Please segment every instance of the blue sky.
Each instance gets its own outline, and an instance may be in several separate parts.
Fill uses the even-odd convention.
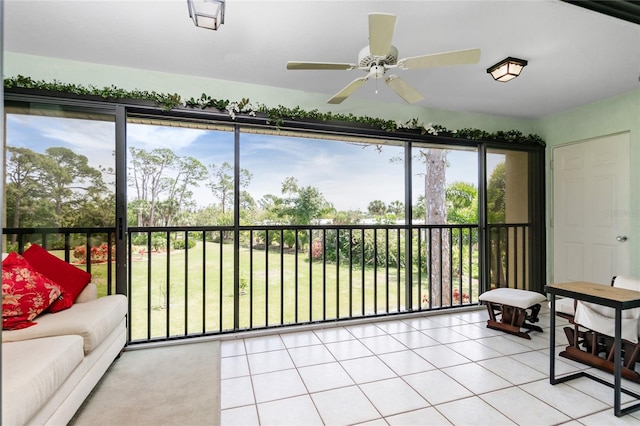
[[[393,158],[402,158],[402,147],[385,146],[379,151],[374,147],[336,141],[241,133],[241,167],[251,171],[253,178],[248,190],[256,200],[267,194],[279,195],[282,182],[289,176],[297,177],[300,186],[316,186],[338,210],[359,209],[365,211],[370,201],[379,199],[387,203],[404,199],[402,162],[392,161]],[[9,145],[27,147],[41,153],[49,146],[64,146],[88,157],[91,166],[113,167],[115,128],[112,122],[7,114],[7,136]],[[170,148],[179,156],[193,156],[206,166],[225,162],[233,163],[233,132],[135,124],[127,124],[128,144],[143,149]],[[459,180],[477,185],[477,155],[475,151],[448,151],[447,183]],[[199,205],[204,206],[214,202],[204,182],[194,190]],[[423,170],[414,170],[414,203],[423,186],[422,179],[418,174]],[[492,156],[488,170],[493,169],[501,156]]]

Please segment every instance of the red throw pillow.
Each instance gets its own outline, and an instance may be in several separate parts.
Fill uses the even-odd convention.
[[[37,244],[32,244],[23,254],[24,258],[29,262],[34,269],[55,282],[61,287],[63,292],[60,298],[53,303],[49,309],[50,312],[57,312],[72,306],[77,297],[91,280],[91,274],[75,266],[68,263],[52,254]]]
[[[54,302],[61,293],[60,287],[52,280],[34,270],[24,258],[13,251],[2,263],[2,309],[3,329],[10,330],[25,328],[36,324],[32,320]]]

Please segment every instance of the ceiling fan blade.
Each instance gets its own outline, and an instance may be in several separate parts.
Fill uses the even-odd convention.
[[[391,14],[371,13],[369,15],[369,39],[370,53],[375,56],[385,57],[389,52],[394,31],[396,16]]]
[[[287,69],[292,70],[351,70],[357,68],[357,64],[341,63],[335,63],[313,62],[303,62],[289,61],[287,64]]]
[[[456,65],[473,64],[477,63],[480,59],[481,49],[468,49],[466,50],[462,50],[412,57],[402,59],[398,61],[398,67],[405,69],[415,69],[431,67],[436,67]]]
[[[385,83],[392,89],[409,104],[413,104],[425,98],[420,93],[405,81],[395,75],[391,75],[385,79]]]
[[[368,77],[361,77],[354,80],[339,92],[327,101],[328,103],[333,104],[338,104],[342,102],[354,92],[368,80]]]

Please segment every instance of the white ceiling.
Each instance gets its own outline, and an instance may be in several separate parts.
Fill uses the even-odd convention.
[[[357,77],[366,75],[361,71],[286,71],[287,60],[356,63],[358,51],[368,44],[368,12],[396,13],[397,20],[393,41],[401,58],[460,49],[481,48],[482,54],[479,64],[396,72],[425,96],[418,106],[447,110],[483,113],[524,118],[536,118],[640,88],[640,26],[555,0],[467,1],[335,1],[321,0],[271,1],[227,0],[225,22],[218,31],[196,28],[189,17],[186,0],[99,1],[5,0],[4,5],[4,49],[8,51],[251,83],[319,93],[329,98]],[[486,68],[508,56],[514,56],[530,61],[521,76],[508,83],[494,82],[486,72]],[[352,98],[397,103],[405,102],[381,82],[375,95],[376,81],[370,80],[339,107],[343,112]],[[268,99],[251,99],[268,105]]]

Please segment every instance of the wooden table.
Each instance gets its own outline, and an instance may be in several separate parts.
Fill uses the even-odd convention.
[[[546,285],[545,289],[551,296],[550,343],[550,383],[553,385],[580,377],[588,377],[601,383],[614,388],[614,414],[618,417],[624,414],[640,409],[640,402],[621,410],[621,392],[640,400],[640,395],[622,388],[621,383],[621,319],[623,310],[640,307],[640,292],[599,284],[587,282],[571,282],[567,283]],[[614,363],[614,384],[583,371],[558,378],[555,377],[555,296],[562,296],[610,307],[615,309]]]

